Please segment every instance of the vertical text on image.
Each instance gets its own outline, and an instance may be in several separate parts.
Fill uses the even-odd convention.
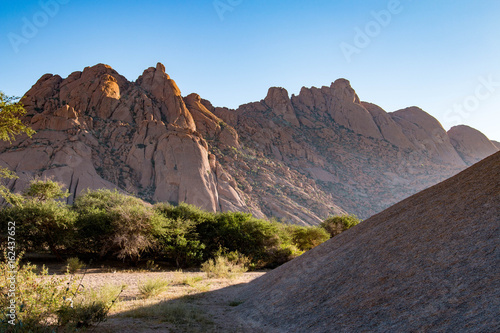
[[[8,319],[9,317],[8,323],[15,326],[16,312],[16,278],[17,274],[16,245],[16,227],[15,222],[9,220],[7,233],[8,237],[7,242],[7,247],[8,273],[7,282],[8,292],[7,294],[9,301],[6,311]]]

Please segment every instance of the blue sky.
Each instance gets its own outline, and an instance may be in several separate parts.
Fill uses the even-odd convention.
[[[292,94],[297,94],[301,87],[328,85],[337,78],[348,78],[362,100],[378,104],[388,112],[414,105],[419,106],[437,118],[445,128],[461,123],[477,128],[491,139],[500,141],[500,23],[500,2],[495,0],[472,1],[468,0],[387,0],[383,1],[339,0],[279,0],[127,1],[80,1],[74,0],[8,1],[2,0],[0,5],[0,90],[9,95],[22,95],[45,73],[59,74],[64,77],[73,72],[98,63],[107,63],[130,80],[134,80],[147,68],[161,61],[184,95],[195,91],[215,105],[233,107],[264,98],[270,86],[282,86]]]

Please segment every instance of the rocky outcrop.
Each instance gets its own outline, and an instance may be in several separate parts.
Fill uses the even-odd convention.
[[[381,133],[383,138],[392,144],[396,146],[400,147],[404,149],[407,148],[414,149],[415,147],[409,139],[405,135],[401,127],[390,115],[377,105],[365,102],[362,102],[362,106],[370,113],[374,120]]]
[[[485,135],[477,130],[465,125],[453,126],[448,132],[448,135],[453,146],[458,153],[467,165],[471,165],[500,150]]]
[[[394,112],[390,114],[393,120],[399,124],[403,133],[416,148],[418,151],[425,152],[434,162],[443,163],[460,166],[465,166],[465,164],[458,154],[451,143],[447,133],[437,119],[436,119],[418,107],[410,107],[405,109]]]
[[[236,111],[225,108],[214,108],[208,101],[204,104],[218,117],[235,128],[244,154],[229,158],[230,152],[216,153],[218,159],[240,184],[244,184],[245,192],[260,208],[265,215],[289,218],[282,207],[276,208],[276,197],[300,198],[301,204],[320,216],[329,211],[327,207],[318,203],[333,202],[345,210],[366,218],[409,196],[462,170],[466,165],[453,146],[446,132],[435,118],[417,107],[390,113],[373,104],[361,102],[347,80],[336,80],[330,87],[302,89],[299,95],[288,99],[283,88],[271,88],[263,101],[242,105]],[[298,179],[305,175],[306,179],[296,182],[296,186],[309,183],[315,194],[311,199],[310,190],[298,192],[289,184],[283,188],[272,176],[264,177],[254,171],[264,169],[268,175],[281,175],[276,166],[262,164],[256,157],[263,158],[288,168],[287,181]],[[294,205],[281,199],[281,204],[290,210]],[[295,126],[291,124],[296,118],[300,124]]]
[[[32,139],[23,137],[13,146],[2,144],[0,158],[2,164],[17,172],[22,177],[9,185],[15,190],[21,190],[32,177],[51,177],[67,185],[72,195],[69,201],[86,189],[119,188],[152,201],[187,202],[210,211],[233,210],[249,211],[238,188],[234,188],[234,182],[209,152],[207,142],[196,130],[195,120],[187,107],[175,82],[168,77],[162,64],[148,69],[133,83],[129,82],[110,67],[101,64],[71,74],[66,80],[49,74],[43,76],[22,99],[31,125],[37,132]],[[226,145],[237,145],[237,136],[228,129],[218,133]],[[214,115],[205,122],[197,118],[200,126],[205,125],[204,131],[212,131],[219,123]]]
[[[274,87],[269,89],[268,94],[264,100],[264,102],[276,115],[280,116],[292,126],[298,127],[300,125],[295,113],[294,109],[292,105],[287,91],[283,88],[278,88]]]
[[[425,331],[454,332],[494,332],[500,329],[499,247],[500,243],[499,221],[500,211],[500,152],[451,178],[393,206],[295,259],[251,282],[240,292],[231,296],[244,302],[227,313],[220,324],[239,322],[239,327],[232,327],[232,331],[271,332],[407,332]]]
[[[313,115],[319,113],[330,118],[339,125],[349,129],[358,134],[374,138],[383,138],[370,113],[362,106],[358,97],[348,81],[344,79],[339,79],[332,83],[330,87],[322,87],[321,89],[313,88],[309,89],[303,88],[298,96],[292,97],[292,102],[296,108],[306,115]]]
[[[466,164],[487,154],[488,141],[475,132],[471,140],[466,132],[462,138],[454,130],[447,134],[437,120],[422,110],[414,107],[390,113],[373,104],[361,101],[347,80],[340,79],[322,88],[302,88],[299,95],[290,97],[285,89],[272,87],[261,101],[245,104],[235,110],[215,106],[195,93],[183,97],[175,82],[167,75],[162,64],[146,69],[136,82],[130,82],[107,65],[99,64],[74,73],[64,79],[57,75],[47,74],[41,77],[22,99],[27,111],[26,121],[38,132],[33,138],[21,137],[12,145],[0,142],[0,164],[17,172],[21,178],[9,183],[10,188],[20,191],[32,177],[52,177],[66,184],[72,194],[69,201],[86,189],[117,188],[151,201],[187,202],[211,211],[246,211],[260,217],[272,217],[296,224],[316,224],[329,215],[351,213],[366,218],[409,196],[462,170]]]

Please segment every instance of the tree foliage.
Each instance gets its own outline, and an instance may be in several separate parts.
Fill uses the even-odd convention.
[[[21,122],[20,117],[24,116],[26,112],[22,104],[18,100],[20,98],[7,96],[2,92],[0,90],[0,140],[12,142],[15,138],[15,136],[24,133],[30,136],[36,132]]]
[[[359,222],[354,216],[332,217],[324,221],[322,226],[303,226],[291,225],[255,218],[250,214],[239,212],[210,213],[184,203],[175,206],[165,203],[151,205],[135,197],[113,190],[88,191],[76,198],[72,206],[62,201],[68,194],[59,183],[49,180],[33,180],[28,189],[21,194],[10,194],[10,206],[0,210],[0,224],[6,225],[10,221],[16,221],[16,234],[21,240],[25,250],[34,251],[50,249],[54,254],[79,255],[98,258],[113,258],[138,262],[140,258],[168,262],[178,267],[199,267],[202,263],[226,254],[237,253],[247,260],[249,268],[276,267],[311,249],[329,239],[332,232],[336,234]]]
[[[155,245],[155,235],[161,234],[166,222],[164,217],[153,210],[151,206],[139,199],[119,192],[115,190],[100,190],[96,191],[89,191],[76,199],[73,207],[78,215],[76,225],[79,244],[79,251],[98,253],[101,257],[110,252],[119,259],[130,259],[137,261],[143,251],[150,249]]]
[[[339,234],[360,223],[362,221],[355,215],[337,215],[329,217],[323,221],[320,225],[323,228],[329,233],[331,237],[333,237]]]
[[[74,227],[76,215],[66,203],[55,200],[67,196],[67,191],[62,190],[63,185],[51,180],[33,180],[27,190],[21,195],[8,192],[6,196],[7,200],[12,206],[3,208],[0,212],[0,224],[7,225],[8,221],[15,221],[17,226],[16,231],[17,238],[24,240],[19,244],[26,250],[41,250],[48,248],[59,257],[58,248],[66,248],[70,246],[74,238]]]
[[[293,240],[299,250],[303,251],[307,251],[313,248],[330,239],[330,234],[324,229],[320,227],[297,227],[292,233]]]

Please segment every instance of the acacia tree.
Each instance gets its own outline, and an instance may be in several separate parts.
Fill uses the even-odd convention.
[[[19,98],[5,95],[4,93],[0,91],[0,140],[12,142],[16,136],[24,133],[31,137],[35,132],[34,130],[22,123],[20,117],[26,114],[23,104],[19,102]],[[0,167],[0,178],[13,179],[17,178],[16,174],[7,168]],[[0,185],[0,194],[7,202],[11,203],[11,200],[15,199],[10,192],[5,186]]]
[[[31,137],[35,132],[35,131],[21,122],[20,117],[24,116],[26,112],[23,106],[19,101],[19,97],[11,97],[7,96],[2,92],[0,90],[0,140],[12,142],[12,140],[15,140],[15,136],[24,133]]]
[[[66,204],[58,199],[63,199],[69,195],[68,191],[63,191],[63,185],[57,182],[50,180],[32,180],[29,187],[23,194],[11,194],[10,199],[15,198],[15,200],[6,200],[13,206],[3,208],[0,212],[0,225],[6,226],[9,221],[16,221],[16,235],[23,239],[22,247],[26,250],[41,250],[49,248],[52,253],[62,260],[60,255],[58,249],[67,249],[72,245],[75,231],[74,226],[77,216]]]

